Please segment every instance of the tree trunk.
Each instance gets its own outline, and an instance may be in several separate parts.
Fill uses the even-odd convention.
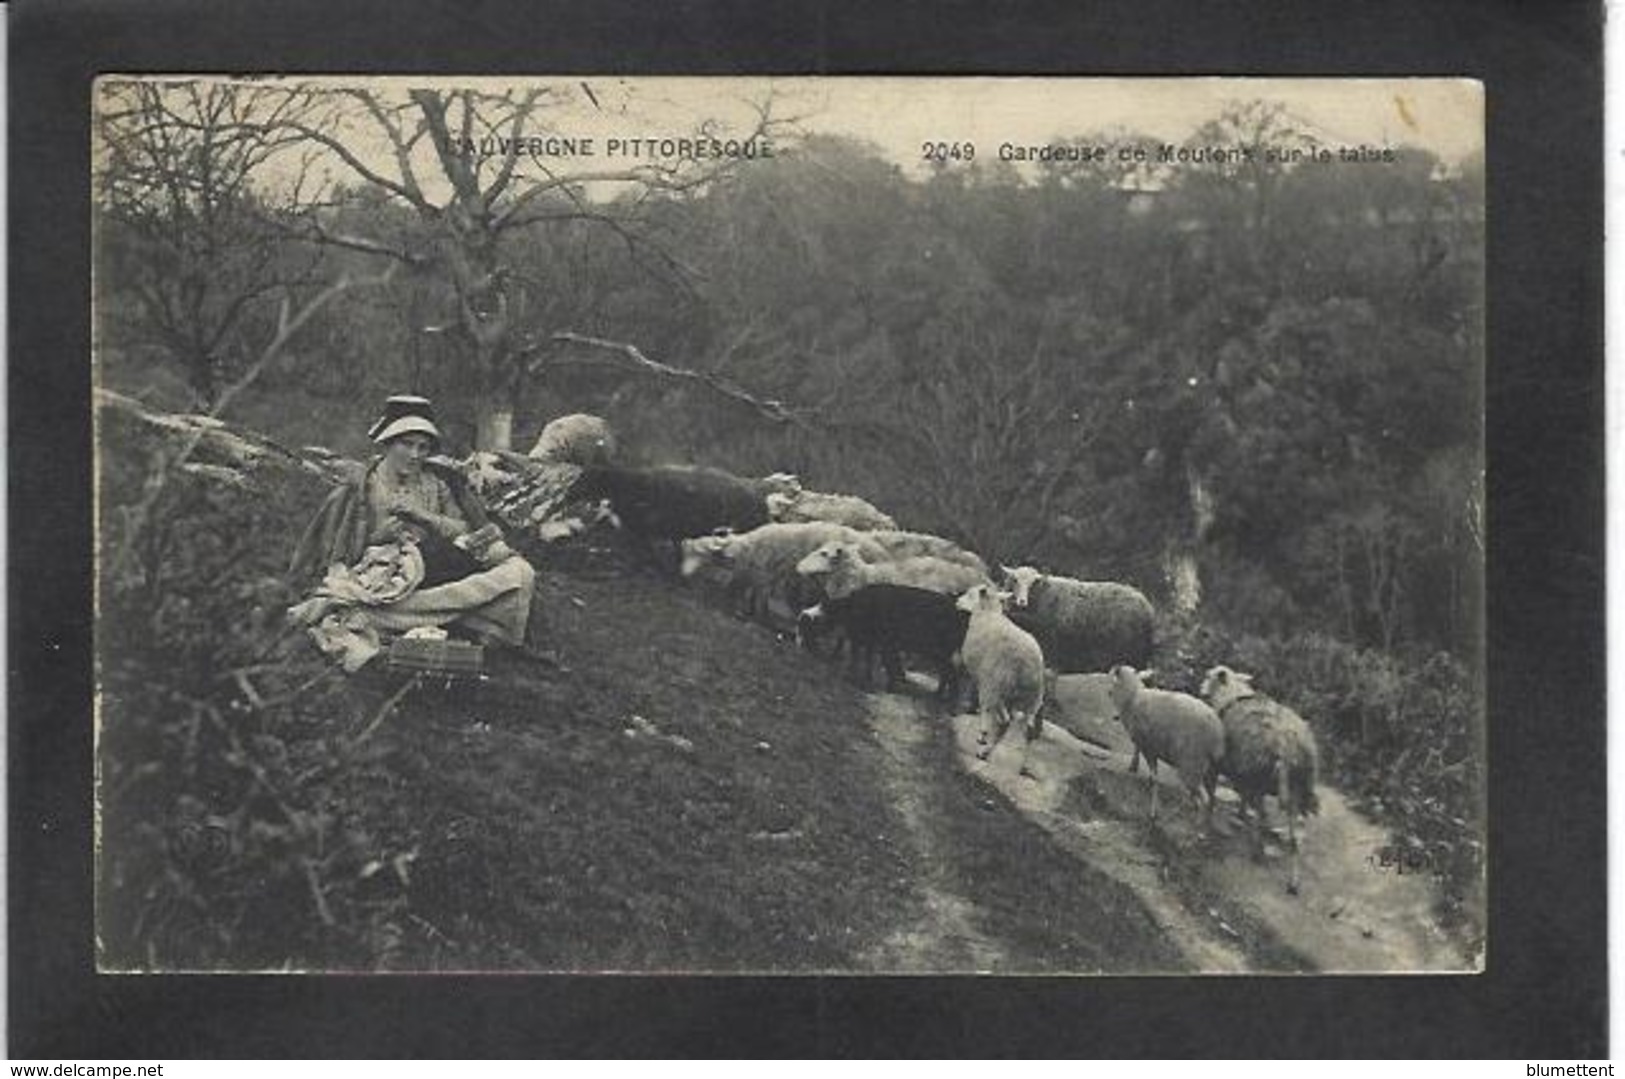
[[[1173,542],[1164,553],[1164,569],[1170,584],[1171,601],[1175,613],[1181,616],[1193,616],[1200,604],[1202,592],[1198,562],[1194,550]]]
[[[482,402],[479,407],[476,419],[476,450],[512,450],[513,411],[511,405]]]
[[[1189,535],[1170,543],[1164,553],[1164,569],[1169,581],[1173,606],[1176,613],[1182,616],[1193,616],[1201,602],[1202,590],[1197,552],[1211,528],[1216,516],[1215,501],[1193,462],[1186,460],[1184,467],[1190,522]]]

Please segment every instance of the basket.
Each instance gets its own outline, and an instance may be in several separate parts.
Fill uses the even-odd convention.
[[[386,663],[390,668],[422,672],[451,677],[479,677],[483,675],[485,650],[483,646],[462,641],[447,639],[442,640],[414,639],[402,637],[391,642],[385,651]]]

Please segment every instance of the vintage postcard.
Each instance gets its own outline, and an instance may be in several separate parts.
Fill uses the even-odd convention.
[[[97,532],[96,940],[101,971],[1168,974],[1477,973],[1486,959],[1484,683],[1484,98],[1479,83],[1451,79],[1029,78],[247,78],[104,75],[93,89],[94,336]]]

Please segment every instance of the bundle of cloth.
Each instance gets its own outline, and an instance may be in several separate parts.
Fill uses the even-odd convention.
[[[358,476],[336,488],[324,502],[299,542],[290,565],[290,579],[300,585],[322,574],[308,598],[288,611],[291,620],[306,627],[319,648],[353,673],[380,652],[384,635],[404,633],[424,627],[455,627],[480,640],[516,646],[524,644],[535,581],[534,568],[507,546],[458,472],[430,460],[441,438],[428,400],[402,394],[387,400],[383,415],[368,432],[384,452]]]

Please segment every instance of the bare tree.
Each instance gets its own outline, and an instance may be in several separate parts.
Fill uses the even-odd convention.
[[[256,359],[263,338],[275,332],[276,315],[294,290],[318,285],[320,252],[293,250],[270,222],[272,212],[250,181],[288,141],[260,136],[254,129],[280,121],[288,102],[263,90],[190,80],[169,82],[105,80],[98,84],[96,191],[99,211],[97,241],[100,266],[135,299],[131,305],[109,304],[104,312],[130,311],[120,344],[161,349],[180,363],[200,407],[213,407],[224,385]]]
[[[553,346],[567,327],[534,325],[536,314],[547,309],[546,298],[533,296],[527,277],[516,271],[507,245],[528,230],[561,221],[601,223],[611,237],[668,265],[681,267],[680,261],[649,238],[639,216],[652,199],[698,188],[736,165],[736,159],[644,161],[621,167],[560,174],[544,155],[530,153],[531,137],[545,131],[546,112],[572,102],[575,89],[559,86],[504,91],[358,88],[301,85],[280,90],[289,105],[282,116],[258,129],[269,142],[294,138],[324,153],[361,183],[411,208],[423,226],[422,243],[405,246],[333,227],[330,205],[311,204],[300,228],[307,239],[419,265],[443,274],[452,294],[452,309],[435,329],[451,332],[461,345],[476,406],[476,443],[485,448],[510,447],[514,396],[525,372],[539,369],[535,354]],[[759,117],[758,136],[768,123],[765,106]]]
[[[1071,382],[1069,358],[1050,351],[1041,329],[1019,360],[1005,335],[992,330],[979,338],[974,327],[965,327],[968,348],[943,348],[931,379],[922,381],[899,409],[895,431],[913,445],[923,465],[918,475],[954,532],[980,550],[1007,558],[1036,548],[1055,517],[1057,499],[1074,485],[1094,443],[1095,422]]]

